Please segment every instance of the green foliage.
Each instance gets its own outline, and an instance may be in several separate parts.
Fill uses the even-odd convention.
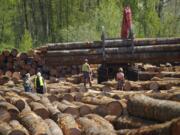
[[[47,42],[57,42],[80,41],[100,40],[101,32],[101,26],[105,26],[108,37],[119,37],[120,35],[123,9],[123,5],[129,4],[131,7],[133,15],[133,24],[136,37],[159,37],[180,36],[180,7],[180,2],[177,0],[172,0],[168,1],[164,4],[162,4],[162,0],[0,0],[0,48],[9,48],[14,47],[18,48],[22,51],[26,51],[34,46],[35,47],[43,44]]]
[[[25,52],[31,49],[32,49],[33,45],[32,47],[32,39],[30,34],[28,30],[25,30],[25,32],[23,36],[19,47],[20,51]]]

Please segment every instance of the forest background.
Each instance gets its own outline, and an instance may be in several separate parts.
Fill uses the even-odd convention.
[[[6,49],[16,48],[22,51],[26,51],[49,42],[62,42],[81,41],[85,41],[100,40],[101,30],[101,26],[105,26],[106,32],[109,37],[119,37],[120,35],[121,26],[123,10],[123,6],[127,3],[129,3],[132,9],[133,17],[133,26],[135,35],[137,38],[158,37],[176,37],[180,36],[180,0],[0,0],[0,50]]]

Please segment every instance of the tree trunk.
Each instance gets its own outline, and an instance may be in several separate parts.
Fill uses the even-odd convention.
[[[175,119],[171,121],[165,123],[159,124],[148,126],[143,127],[138,129],[131,130],[126,132],[126,134],[131,135],[179,135],[180,131],[179,128],[180,130],[180,121],[179,119]]]
[[[0,115],[1,121],[6,122],[8,122],[12,119],[11,116],[10,112],[7,112],[9,111],[5,108],[1,107],[0,110]]]
[[[148,93],[144,95],[157,99],[166,100],[168,100],[180,102],[180,93],[179,92],[177,93]]]
[[[40,102],[46,107],[50,114],[50,118],[51,118],[55,121],[57,121],[58,117],[58,116],[61,112],[55,107],[53,106],[47,97],[42,97],[41,101]]]
[[[170,61],[168,62],[175,61],[179,61],[180,57],[179,52],[144,52],[140,53],[134,53],[133,55],[131,54],[117,54],[119,53],[113,54],[106,54],[106,62],[109,63],[119,63],[144,62],[155,62],[160,63]],[[83,56],[84,55],[78,56],[80,55],[72,56],[69,55],[65,57],[61,56],[60,58],[57,54],[57,56],[50,56],[52,57],[47,56],[43,57],[45,58],[45,63],[51,65],[51,66],[64,65],[70,65],[74,64],[78,65],[79,64],[83,64],[85,58],[87,58],[91,64],[98,64],[103,62],[103,59],[102,54],[96,55],[90,55],[86,54]],[[78,60],[78,61],[75,60],[79,59]],[[58,56],[58,60],[57,58]],[[172,57],[169,57],[170,56]]]
[[[145,120],[137,117],[127,116],[123,116],[125,117],[120,117],[116,119],[112,122],[114,126],[114,127],[116,130],[125,129],[130,129],[139,128],[144,126],[151,125],[155,124],[156,123],[151,121]]]
[[[34,113],[32,112],[24,112],[26,113],[21,113],[20,116],[20,120],[21,122],[26,128],[30,133],[32,135],[51,135],[48,125],[42,120],[43,119]]]
[[[61,112],[70,114],[74,116],[75,117],[79,117],[79,112],[78,107],[70,103],[65,102],[67,103],[63,102],[54,102],[54,105],[57,106],[57,107]]]
[[[113,130],[106,129],[106,128],[97,122],[93,121],[95,120],[89,119],[86,117],[82,117],[77,120],[79,125],[80,125],[83,133],[87,135],[116,135],[115,131]]]
[[[51,135],[63,135],[63,133],[61,129],[54,121],[50,119],[46,119],[45,122],[46,122],[48,126],[50,131],[51,131]]]
[[[63,131],[64,135],[81,135],[81,132],[79,128],[78,129],[78,125],[72,116],[73,115],[66,114],[63,114],[59,115],[58,123],[59,125]]]
[[[174,118],[179,117],[180,113],[180,104],[177,102],[170,101],[166,100],[161,100],[155,99],[142,95],[137,95],[129,98],[128,102],[127,107],[129,114],[135,116],[144,118],[152,120],[156,120],[162,122],[170,120]],[[165,112],[167,113],[164,113]]]
[[[6,100],[15,106],[21,111],[25,108],[25,104],[26,104],[24,100],[19,96],[15,93],[13,92],[6,92],[6,94],[5,95],[7,96],[5,96]]]
[[[7,109],[10,114],[12,119],[17,119],[18,113],[19,115],[19,110],[13,105],[7,102],[3,101],[4,102],[0,102],[0,107],[3,107]]]
[[[21,135],[29,135],[29,133],[25,127],[22,126],[24,125],[21,125],[17,120],[13,120],[9,122],[10,127],[11,126],[14,131],[16,131],[16,134]]]
[[[99,109],[98,113],[99,112],[101,112],[100,110],[102,110],[102,113],[104,115],[115,115],[120,116],[122,113],[122,106],[120,102],[115,100],[114,99],[103,96],[99,97],[92,97],[88,96],[86,97],[82,97],[81,101],[85,103],[91,104],[98,105],[97,108],[98,109]]]
[[[49,113],[45,106],[38,102],[32,102],[29,104],[32,110],[33,111],[38,115],[42,117],[44,119],[50,118],[49,117]]]
[[[79,108],[79,112],[81,117],[85,116],[84,115],[92,113],[93,111],[97,106],[83,103],[81,102],[73,102],[73,104],[77,105]]]
[[[47,45],[39,48],[41,50],[64,50],[81,49],[89,49],[98,48],[102,48],[102,42],[100,41],[95,41],[93,42],[79,42],[65,43],[45,44]],[[137,46],[142,46],[155,45],[176,44],[180,43],[180,38],[152,38],[148,39],[135,39],[134,41],[134,45]],[[106,40],[105,43],[105,48],[111,48],[120,47],[131,46],[132,42],[133,41],[126,39],[128,40],[115,39],[113,40]]]

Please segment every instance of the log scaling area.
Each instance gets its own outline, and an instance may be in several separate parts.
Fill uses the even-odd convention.
[[[0,0],[0,135],[180,135],[180,0]]]
[[[0,56],[1,69],[0,74],[0,134],[5,135],[97,135],[180,135],[180,68],[179,64],[180,56],[180,38],[169,38],[167,39],[161,38],[159,39],[134,39],[134,50],[133,54],[129,40],[105,40],[106,65],[102,63],[103,59],[102,54],[102,41],[96,41],[92,43],[83,42],[54,44],[44,46],[25,53],[18,52],[18,49],[7,50],[3,50]],[[91,76],[92,86],[84,87],[84,78],[81,69],[84,62],[84,58],[88,58],[92,72]],[[36,76],[36,72],[41,72],[45,84],[46,90],[44,94],[38,94],[35,88]],[[117,73],[119,66],[123,70],[125,78],[122,89],[117,91],[118,84],[115,73],[113,78],[110,78],[113,72]],[[30,74],[29,80],[31,83],[32,92],[25,92],[24,86],[26,81],[27,73]],[[98,79],[102,77],[107,77],[106,80],[99,83]],[[105,72],[99,72],[104,65]]]

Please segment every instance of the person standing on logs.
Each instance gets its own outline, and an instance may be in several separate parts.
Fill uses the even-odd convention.
[[[25,92],[32,92],[32,83],[30,79],[30,74],[28,72],[23,79],[23,84]]]
[[[38,72],[36,77],[35,78],[35,82],[34,86],[37,93],[42,94],[44,94],[45,91],[44,90],[45,82],[43,77],[42,77],[40,72]]]
[[[123,90],[124,82],[124,76],[123,69],[121,68],[119,68],[118,73],[116,75],[116,79],[118,83],[117,88],[117,90]]]
[[[84,82],[84,86],[86,87],[86,82],[88,82],[91,88],[92,85],[91,80],[91,69],[89,64],[88,63],[88,59],[85,59],[85,63],[82,65],[82,69]]]

